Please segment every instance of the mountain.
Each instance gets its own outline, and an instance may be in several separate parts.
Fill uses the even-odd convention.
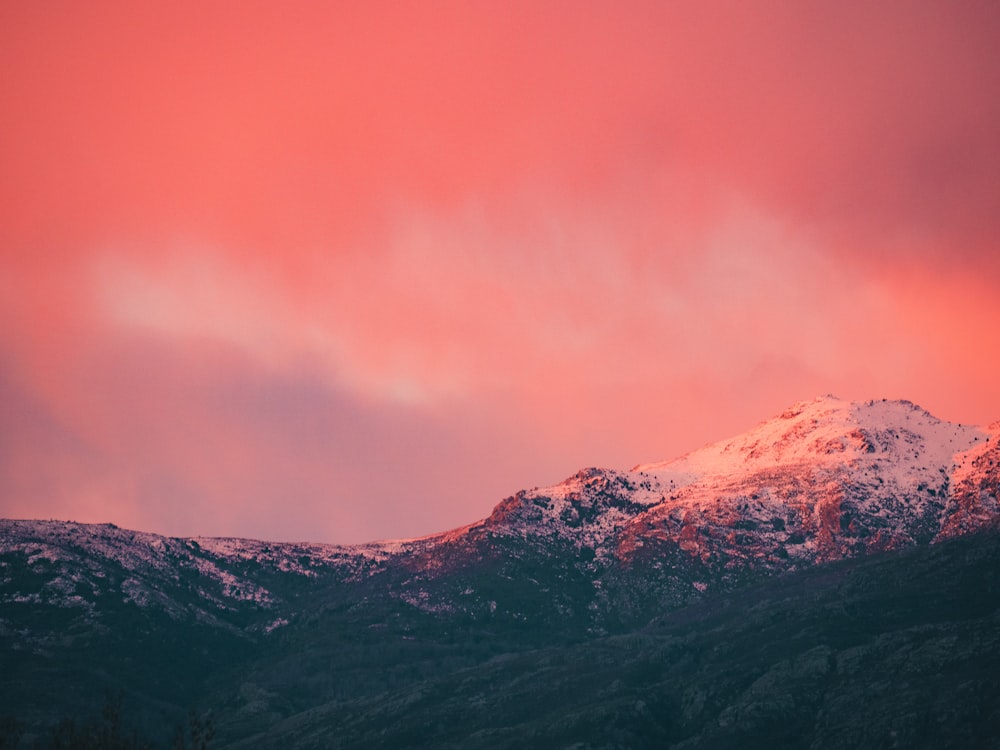
[[[518,533],[551,533],[573,538],[623,562],[639,557],[651,562],[666,555],[694,560],[713,571],[749,566],[782,569],[945,538],[977,528],[997,515],[998,423],[987,429],[945,423],[907,401],[855,404],[828,397],[799,404],[738,437],[701,448],[672,461],[637,466],[629,472],[585,471],[556,487],[524,493],[501,505],[486,523],[496,528],[509,519],[522,519]]]
[[[713,655],[722,644],[743,639],[756,651],[767,651],[730,602],[805,629],[800,645],[810,642],[839,664],[837,645],[822,639],[837,607],[879,606],[900,614],[885,621],[857,612],[844,614],[847,623],[866,622],[857,643],[867,643],[884,628],[938,627],[929,609],[899,602],[896,589],[913,585],[902,571],[925,566],[924,586],[946,602],[951,580],[925,560],[944,558],[951,576],[983,582],[960,595],[957,608],[972,607],[975,633],[993,628],[997,591],[987,560],[995,560],[1000,490],[1000,422],[987,428],[945,423],[905,400],[853,403],[826,396],[793,407],[739,436],[703,447],[674,460],[622,470],[585,469],[556,486],[517,492],[479,523],[422,539],[344,546],[272,543],[237,539],[174,539],[116,528],[54,521],[0,521],[0,704],[36,739],[55,718],[96,712],[103,688],[121,689],[141,729],[163,738],[191,707],[214,710],[220,746],[474,746],[476,705],[508,722],[478,740],[482,747],[516,744],[533,735],[540,745],[611,737],[584,722],[583,705],[593,714],[640,694],[646,712],[664,711],[662,732],[629,714],[623,747],[640,742],[723,742],[726,731],[702,732],[702,721],[719,726],[729,695],[714,682],[726,665]],[[677,667],[655,624],[663,621],[703,666]],[[527,712],[535,719],[519,722],[501,693],[529,703],[544,696],[551,713]],[[871,589],[848,597],[821,572],[836,569],[846,579],[872,580]],[[659,689],[664,673],[696,686],[712,700]],[[973,659],[981,664],[996,660],[996,639],[979,637]],[[609,678],[608,692],[582,689],[577,703],[569,686]],[[631,638],[658,645],[652,655],[617,649]],[[558,737],[541,731],[554,712],[571,731]],[[797,733],[823,702],[817,697],[796,721]],[[991,707],[983,705],[975,721],[989,734]],[[426,715],[437,715],[438,730],[419,729]],[[795,609],[816,620],[810,628],[790,615]],[[525,690],[519,681],[530,675],[543,683]],[[688,699],[714,706],[691,713]],[[740,670],[764,668],[742,657]],[[539,675],[537,659],[553,665]]]
[[[931,545],[815,566],[665,612],[645,626],[614,635],[505,653],[474,665],[452,669],[375,694],[328,701],[277,722],[265,732],[238,742],[235,747],[444,748],[460,749],[579,748],[769,749],[774,748],[995,748],[1000,745],[1000,535],[976,533]]]

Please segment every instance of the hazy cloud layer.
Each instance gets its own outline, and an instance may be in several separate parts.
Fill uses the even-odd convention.
[[[0,310],[0,515],[108,520],[156,531],[344,541],[425,533],[481,518],[499,498],[524,486],[554,482],[586,464],[622,465],[667,457],[750,426],[796,400],[831,391],[851,398],[907,397],[956,422],[1000,419],[995,374],[1000,357],[1000,140],[1000,15],[991,3],[911,3],[899,9],[865,3],[530,3],[331,6],[176,2],[157,6],[104,2],[85,5],[9,4],[0,10]]]

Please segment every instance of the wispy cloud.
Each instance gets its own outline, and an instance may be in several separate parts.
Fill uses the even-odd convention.
[[[0,407],[3,411],[0,513],[102,519],[178,533],[229,533],[347,541],[427,532],[480,517],[502,494],[598,463],[617,465],[659,459],[745,427],[797,399],[831,391],[849,397],[904,396],[952,420],[973,421],[1000,417],[1000,395],[991,381],[1000,357],[995,331],[1000,319],[1000,145],[999,13],[988,3],[911,3],[905,10],[863,3],[561,4],[318,7],[176,3],[157,9],[105,1],[53,12],[39,4],[0,9],[0,152]]]

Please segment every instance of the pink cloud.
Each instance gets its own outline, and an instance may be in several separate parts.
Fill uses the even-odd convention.
[[[158,8],[108,2],[77,7],[9,6],[0,16],[0,142],[13,145],[0,153],[0,406],[6,416],[0,513],[106,519],[180,533],[238,533],[341,540],[415,533],[467,522],[522,485],[554,481],[586,464],[623,465],[662,458],[747,427],[797,399],[829,391],[853,398],[907,397],[950,419],[989,421],[1000,416],[1000,398],[990,379],[998,361],[1000,169],[1000,61],[994,51],[1000,16],[989,4],[911,4],[905,11],[862,3],[668,5],[446,4],[427,9],[371,4],[352,9],[246,3],[236,15],[221,5],[181,2]]]

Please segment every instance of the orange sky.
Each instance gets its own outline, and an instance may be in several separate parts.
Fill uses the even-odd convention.
[[[424,534],[473,521],[518,488],[555,483],[585,465],[620,467],[669,457],[751,426],[797,400],[829,392],[850,398],[907,398],[954,422],[1000,420],[1000,52],[1000,13],[992,2],[761,2],[233,3],[5,2],[0,11],[0,516],[106,521],[157,532],[345,542]]]

